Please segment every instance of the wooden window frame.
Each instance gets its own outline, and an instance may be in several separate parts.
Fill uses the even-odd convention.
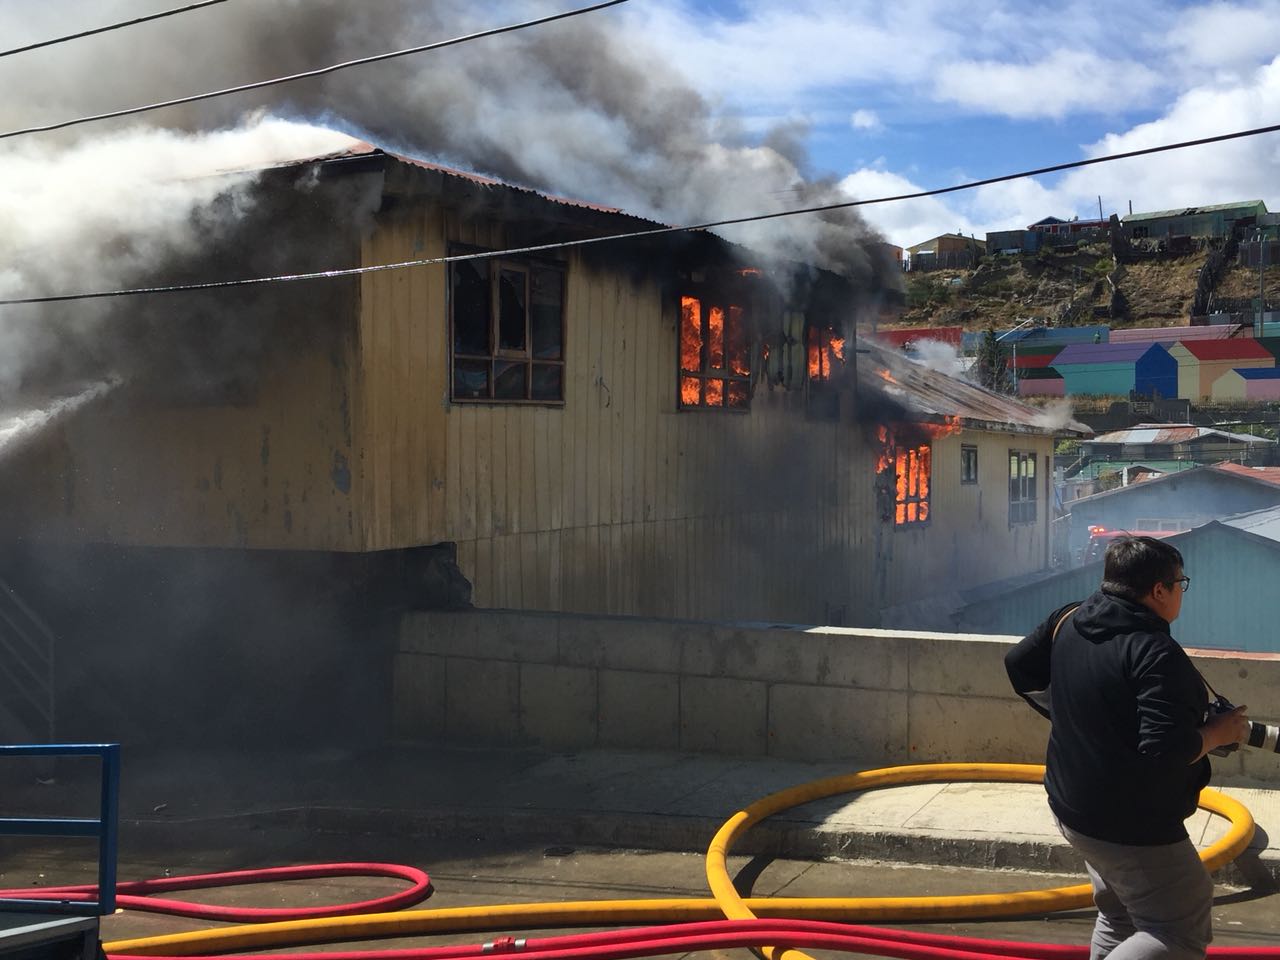
[[[750,299],[740,293],[735,297],[730,290],[691,284],[680,292],[676,302],[676,405],[679,412],[708,412],[742,414],[750,413],[753,395],[752,384],[755,365],[751,344]],[[698,370],[686,368],[684,360],[683,338],[685,329],[684,301],[687,297],[698,300],[700,305]],[[724,366],[710,367],[710,319],[712,311],[718,307],[725,317],[722,350]],[[745,352],[747,373],[734,372],[730,365],[730,326],[734,310],[738,311],[743,348]],[[708,381],[723,382],[722,402],[717,404],[706,403]],[[698,403],[686,402],[684,392],[685,381],[699,381]],[[745,393],[745,401],[739,405],[730,405],[729,400],[735,386]]]
[[[567,323],[568,272],[566,263],[523,256],[487,257],[489,293],[489,353],[460,353],[457,348],[454,290],[454,272],[458,264],[450,263],[446,278],[446,307],[448,316],[449,386],[450,403],[459,404],[522,405],[561,407],[565,405],[568,336]],[[534,356],[534,305],[533,274],[537,269],[558,275],[560,287],[560,352],[557,358],[541,358]],[[519,272],[523,277],[524,333],[524,349],[504,348],[501,344],[501,284],[504,273]],[[487,397],[458,396],[457,367],[459,361],[474,363],[488,363]],[[525,397],[494,396],[498,364],[523,363],[525,370]],[[533,398],[534,370],[539,367],[558,368],[560,373],[560,394],[558,398]],[[450,255],[484,252],[483,248],[451,244]]]
[[[1009,448],[1009,523],[1010,527],[1036,523],[1038,521],[1037,456],[1034,451]],[[1028,463],[1032,468],[1029,474],[1026,468]],[[1019,494],[1015,497],[1015,482]]]
[[[970,444],[961,444],[961,485],[975,485],[979,484],[978,446]],[[970,472],[970,459],[972,464],[972,469]]]

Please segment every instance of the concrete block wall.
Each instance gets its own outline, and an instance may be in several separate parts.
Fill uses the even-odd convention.
[[[728,624],[502,611],[410,613],[403,618],[395,667],[394,712],[397,734],[401,739],[511,745],[533,744],[562,749],[633,748],[879,764],[958,761],[1041,762],[1049,725],[1010,691],[1003,666],[1004,652],[1018,638],[883,630]],[[1262,718],[1280,679],[1280,657],[1273,655],[1214,655],[1199,657],[1196,663],[1218,689]],[[1280,782],[1280,756],[1243,749],[1237,757],[1216,762],[1218,780]]]

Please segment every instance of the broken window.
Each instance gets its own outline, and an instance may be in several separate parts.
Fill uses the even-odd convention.
[[[452,399],[470,401],[561,403],[564,399],[564,302],[565,274],[562,266],[532,260],[495,259],[456,262],[450,265],[450,305],[452,336]]]
[[[930,511],[931,457],[931,444],[894,449],[894,466],[896,478],[894,521],[896,526],[924,523],[929,520]]]
[[[682,296],[680,306],[679,331],[679,406],[684,409],[704,408],[745,410],[749,408],[751,367],[745,308],[728,302],[718,302],[708,297]]]
[[[968,445],[961,445],[961,484],[978,484],[978,450],[976,446]]]
[[[1037,516],[1036,491],[1036,455],[1032,452],[1010,450],[1009,455],[1009,523],[1014,524],[1035,522]]]

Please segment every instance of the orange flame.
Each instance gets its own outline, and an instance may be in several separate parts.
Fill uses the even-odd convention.
[[[702,344],[701,301],[696,298],[682,296],[681,305],[680,351],[682,370],[690,372],[700,372],[702,368]]]
[[[945,437],[954,435],[963,431],[963,424],[960,416],[950,415],[942,415],[942,424],[922,424],[922,429],[933,439],[941,439]]]
[[[823,381],[831,379],[834,370],[838,370],[844,364],[846,339],[837,336],[831,328],[809,327],[807,335],[807,355],[810,380]]]
[[[748,268],[743,268],[737,271],[740,276],[747,277],[757,277],[762,276],[763,271],[759,268],[746,267]]]
[[[884,368],[875,370],[877,375],[889,383],[894,384],[898,384],[899,382],[890,372],[888,369],[882,369]]]
[[[893,431],[881,425],[877,430],[881,451],[876,466],[877,475],[884,475],[893,470],[894,520],[896,525],[924,522],[930,517],[929,499],[931,490],[932,450],[929,443],[903,448],[898,448]]]
[[[702,382],[699,378],[693,377],[681,377],[681,404],[688,406],[697,406],[701,403],[702,386]]]
[[[725,364],[725,313],[723,308],[718,306],[712,306],[708,315],[708,335],[707,366],[711,369],[723,369]]]

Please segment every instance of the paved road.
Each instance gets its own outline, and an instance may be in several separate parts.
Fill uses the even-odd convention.
[[[430,872],[437,892],[425,905],[438,907],[590,899],[705,896],[707,891],[701,854],[542,846],[470,837],[440,839],[315,833],[301,829],[253,829],[205,827],[168,836],[126,837],[119,868],[122,879],[288,864],[346,860],[383,860],[419,865]],[[1007,891],[1077,882],[1079,877],[1021,871],[898,865],[872,861],[824,862],[737,858],[730,862],[740,887],[766,896],[869,896]],[[395,880],[341,879],[192,893],[191,900],[273,906],[331,903],[369,898],[395,889]],[[1280,898],[1273,893],[1220,887],[1215,913],[1219,943],[1280,946]],[[40,841],[22,841],[0,858],[4,884],[79,882],[93,877],[92,852],[82,847],[52,847]],[[909,925],[912,929],[1051,942],[1085,942],[1092,919],[1086,910],[1062,915],[1017,920]],[[204,927],[204,922],[127,911],[104,921],[104,939],[128,938]],[[433,943],[475,941],[492,935],[467,934],[433,939]],[[383,946],[423,945],[423,940],[380,941]],[[503,931],[536,937],[538,931]]]

